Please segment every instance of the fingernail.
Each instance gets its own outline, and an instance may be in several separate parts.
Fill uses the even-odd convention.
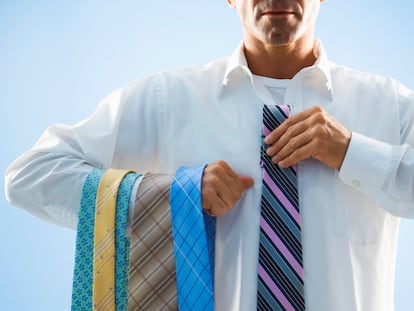
[[[264,143],[268,144],[269,140],[268,136],[267,135],[264,139]]]

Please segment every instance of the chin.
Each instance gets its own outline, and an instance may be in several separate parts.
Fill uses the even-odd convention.
[[[285,46],[292,42],[293,41],[291,36],[288,36],[280,34],[269,34],[265,36],[265,38],[264,43],[274,46]]]

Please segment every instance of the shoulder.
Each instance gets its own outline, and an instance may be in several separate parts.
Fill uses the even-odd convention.
[[[333,82],[350,84],[355,86],[366,87],[377,87],[380,85],[384,87],[390,88],[394,88],[396,83],[399,83],[395,79],[382,75],[374,73],[364,71],[356,69],[346,66],[337,64],[330,62],[330,66]]]
[[[330,70],[333,89],[339,93],[348,94],[356,94],[363,95],[397,101],[406,98],[410,101],[414,101],[414,92],[403,84],[392,77],[363,71],[341,65],[330,63]]]
[[[163,113],[167,110],[197,109],[195,103],[199,104],[207,100],[207,98],[216,98],[219,94],[226,70],[228,61],[226,57],[214,61],[202,66],[189,67],[166,71],[160,71],[144,77],[139,78],[125,86],[122,90],[122,94],[120,100],[120,104],[124,115],[152,115],[158,113]]]
[[[164,91],[182,91],[186,89],[190,90],[198,86],[202,85],[205,87],[220,84],[223,80],[226,69],[227,68],[228,58],[221,58],[204,65],[200,66],[186,67],[172,70],[156,72],[148,76],[142,77],[135,80],[128,84],[124,89],[126,96],[142,95],[147,96],[151,94],[155,95],[159,92]]]

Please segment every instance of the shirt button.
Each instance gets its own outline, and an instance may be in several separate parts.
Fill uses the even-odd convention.
[[[361,186],[361,182],[358,180],[353,180],[352,183],[352,185],[356,187],[360,187]]]

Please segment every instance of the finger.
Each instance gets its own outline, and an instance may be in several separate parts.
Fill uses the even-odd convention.
[[[246,176],[239,176],[223,161],[219,161],[208,165],[205,169],[202,182],[202,202],[204,210],[211,215],[222,215],[230,209],[234,207],[235,203],[240,199],[244,191],[253,185],[253,179]]]
[[[239,177],[242,183],[243,183],[244,189],[245,190],[246,190],[252,187],[254,183],[254,182],[253,178],[246,176],[241,176]]]
[[[230,167],[226,162],[220,161],[219,163],[224,170],[222,175],[220,175],[222,179],[222,183],[218,189],[218,193],[225,203],[227,203],[231,208],[234,204],[234,203],[240,199],[243,192],[244,192],[245,188],[244,184],[242,180]]]
[[[271,133],[267,135],[264,139],[264,143],[268,145],[272,145],[273,144],[280,139],[280,138],[286,131],[289,127],[291,125],[289,125],[291,121],[288,118],[281,124],[277,127],[271,131]]]
[[[277,163],[285,158],[298,148],[300,148],[314,139],[317,131],[314,130],[319,128],[326,123],[327,115],[323,109],[319,107],[313,107],[299,114],[296,116],[292,117],[296,123],[289,127],[281,137],[267,150],[267,154],[272,157],[272,162]]]
[[[289,128],[302,121],[309,117],[309,112],[310,111],[306,110],[304,111],[292,116],[290,116],[277,127],[268,135],[265,137],[264,142],[269,145],[273,144],[280,139],[280,138]]]
[[[239,178],[230,168],[224,161],[219,161],[207,166],[204,172],[203,181],[203,192],[211,196],[218,196],[222,200],[224,205],[228,208],[232,208],[236,201],[240,199],[242,191],[245,189],[242,182]]]
[[[274,142],[274,144],[267,148],[266,152],[268,156],[273,157],[278,153],[293,139],[302,134],[306,131],[309,126],[308,121],[306,121],[310,119],[305,119],[291,126],[280,136],[278,140]],[[299,142],[298,147],[302,145]]]
[[[208,198],[203,204],[203,208],[205,212],[212,216],[221,216],[225,214],[229,209],[224,202],[219,196],[215,195]]]
[[[295,151],[289,152],[289,147],[285,146],[287,150],[286,155],[283,150],[274,157],[274,161],[281,167],[288,167],[308,158],[313,158],[330,167],[337,169],[340,165],[346,151],[348,140],[344,139],[343,144],[334,133],[330,133],[330,131],[323,126],[315,126],[304,134],[300,144],[297,142],[295,147],[290,147],[290,149]],[[304,137],[308,137],[307,141]],[[293,141],[292,145],[295,145]]]
[[[227,181],[228,182],[223,181],[222,185],[218,188],[218,195],[223,201],[228,208],[232,208],[237,201],[240,200],[242,195],[244,191],[244,185],[240,178],[237,176],[236,178],[232,178]]]
[[[312,107],[287,118],[284,122],[275,129],[267,136],[266,137],[264,141],[265,143],[271,145],[275,143],[276,141],[280,139],[280,138],[288,129],[296,124],[301,122],[318,113],[325,113],[325,112],[322,107],[315,106],[313,107]]]
[[[227,209],[226,205],[223,201],[219,196],[217,190],[218,185],[216,179],[215,181],[216,176],[212,175],[208,172],[205,171],[203,175],[201,197],[202,195],[202,206],[205,211],[211,215],[220,214]]]
[[[209,214],[213,216],[220,216],[224,214],[229,210],[233,208],[237,202],[241,197],[246,189],[248,189],[252,187],[254,183],[253,179],[249,177],[245,176],[236,176],[238,175],[234,176],[237,178],[242,186],[242,188],[239,193],[234,196],[239,198],[238,199],[232,200],[230,204],[229,203],[221,192],[218,192],[218,195],[211,200],[211,204],[212,204]]]
[[[301,147],[296,149],[291,153],[287,156],[285,157],[281,160],[277,160],[277,165],[282,168],[286,168],[291,167],[298,164],[300,162],[311,157],[311,151],[310,144],[306,144]]]
[[[277,163],[284,160],[288,157],[294,154],[298,154],[296,151],[299,149],[303,149],[304,147],[306,152],[306,146],[308,149],[312,140],[312,137],[309,131],[305,131],[297,136],[290,138],[290,140],[285,143],[283,143],[283,145],[279,151],[272,157],[272,162]],[[301,154],[303,153],[298,153]]]

